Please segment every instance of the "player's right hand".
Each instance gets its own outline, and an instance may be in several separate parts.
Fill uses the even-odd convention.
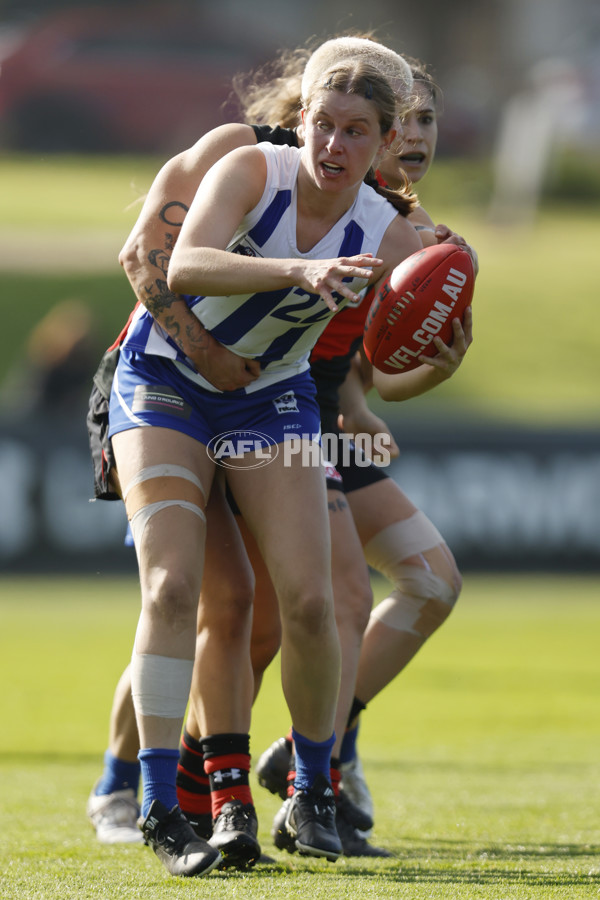
[[[260,365],[257,360],[244,358],[234,353],[211,336],[210,335],[208,344],[205,348],[199,349],[190,358],[199,373],[216,388],[221,391],[231,391],[246,387],[258,378],[260,371]]]

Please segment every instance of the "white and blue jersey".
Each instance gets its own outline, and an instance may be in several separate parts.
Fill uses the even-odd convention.
[[[319,295],[297,287],[239,295],[186,297],[188,306],[214,338],[239,356],[260,360],[262,375],[244,390],[251,393],[307,370],[309,353],[333,314]],[[302,151],[294,147],[273,145],[265,142],[258,145],[267,160],[267,180],[260,203],[247,215],[227,249],[231,252],[267,258],[328,259],[371,253],[376,256],[385,231],[398,212],[370,187],[362,184],[353,205],[315,246],[305,253],[298,250],[296,241],[297,177]],[[199,374],[167,334],[144,307],[139,307],[131,323],[122,348],[172,360],[181,374],[205,390],[216,392],[215,388]],[[350,287],[357,292],[364,287],[365,279],[349,279]],[[340,310],[348,302],[339,295],[336,299]]]

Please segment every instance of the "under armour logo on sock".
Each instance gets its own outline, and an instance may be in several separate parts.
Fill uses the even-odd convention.
[[[216,784],[221,785],[225,783],[239,781],[242,777],[242,770],[236,768],[222,769],[210,774],[211,781]]]

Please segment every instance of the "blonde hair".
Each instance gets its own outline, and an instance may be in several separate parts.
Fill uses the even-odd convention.
[[[233,86],[247,123],[267,125],[279,125],[285,128],[295,128],[299,123],[302,106],[301,97],[301,82],[303,73],[311,52],[303,47],[295,50],[282,50],[274,60],[255,71],[234,77]]]
[[[332,39],[322,44],[312,53],[305,66],[301,84],[301,95],[303,100],[310,95],[313,86],[325,71],[342,62],[350,60],[360,61],[375,68],[381,75],[389,81],[398,99],[404,95],[408,98],[412,90],[413,78],[410,66],[400,55],[378,42],[368,38],[346,36]]]
[[[325,71],[343,62],[359,60],[374,67],[382,75],[389,80],[396,95],[400,116],[406,111],[412,101],[413,76],[410,66],[403,57],[372,38],[347,35],[331,39],[320,45],[312,53],[308,47],[282,51],[275,60],[253,72],[235,77],[233,85],[247,123],[275,125],[290,128],[298,126],[304,98],[310,95],[312,87],[320,78]]]

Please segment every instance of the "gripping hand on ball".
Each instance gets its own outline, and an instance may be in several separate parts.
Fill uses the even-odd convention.
[[[468,252],[472,259],[475,277],[479,270],[477,253],[472,246],[468,244],[464,237],[454,232],[447,226],[443,224],[437,224],[435,230],[435,236],[438,243],[446,242],[455,244]]]
[[[421,363],[434,367],[447,378],[451,377],[458,369],[467,351],[473,340],[472,331],[472,307],[467,307],[464,312],[463,324],[457,317],[452,320],[453,340],[449,347],[437,336],[432,339],[439,353],[434,356],[422,356],[418,358]]]

